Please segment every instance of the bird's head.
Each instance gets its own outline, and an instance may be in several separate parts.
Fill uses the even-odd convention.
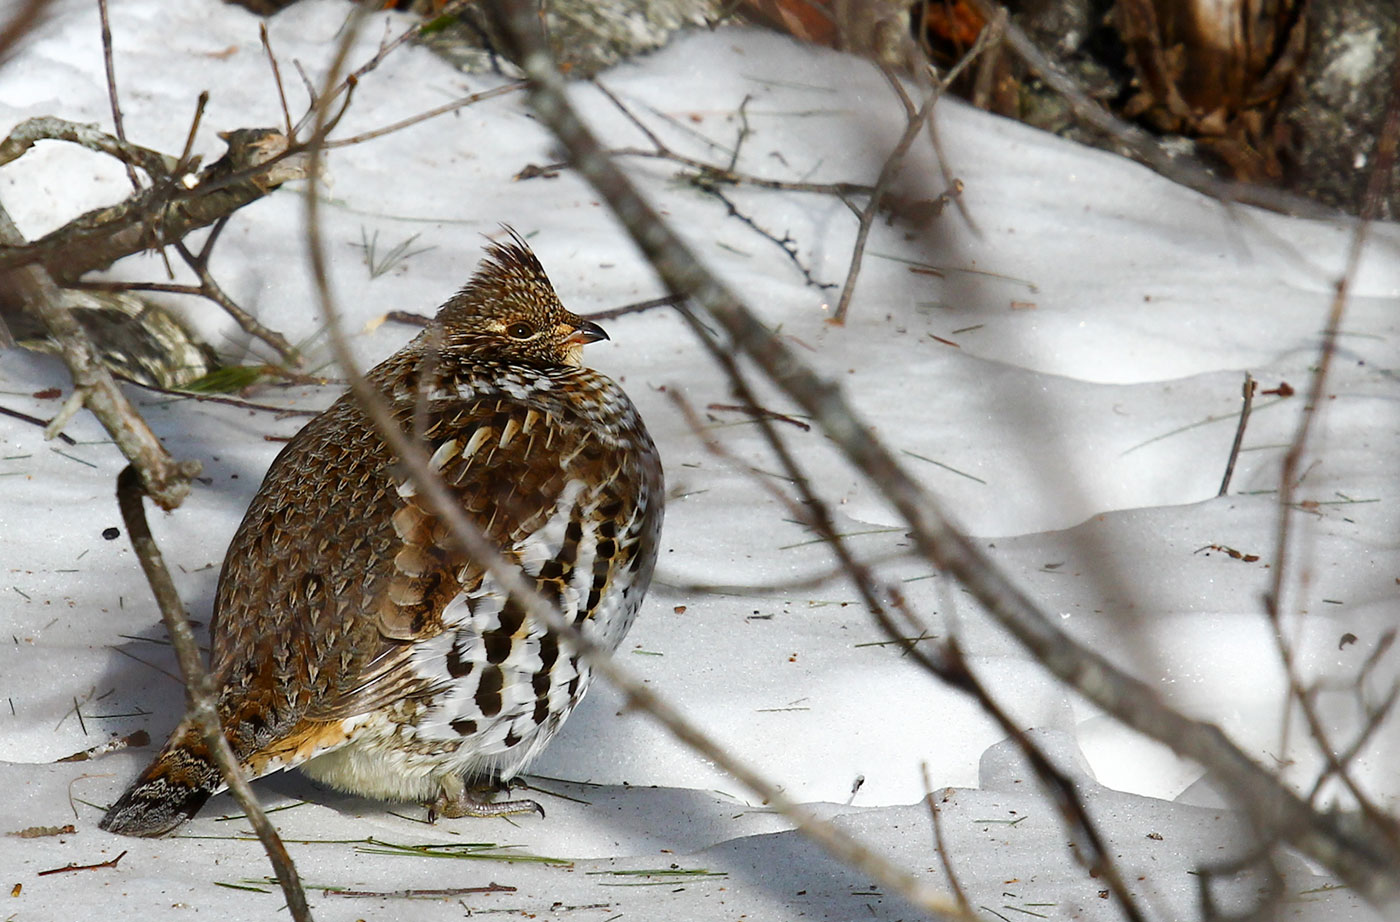
[[[601,327],[567,310],[560,301],[536,256],[514,230],[506,228],[510,239],[489,244],[486,258],[465,286],[439,309],[436,320],[441,330],[443,349],[486,359],[506,360],[541,366],[579,365],[583,345],[609,338]]]

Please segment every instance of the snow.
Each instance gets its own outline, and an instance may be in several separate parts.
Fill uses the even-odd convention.
[[[847,327],[826,324],[836,292],[809,287],[788,257],[657,160],[625,159],[626,167],[708,262],[854,402],[871,426],[1025,589],[1073,633],[1158,688],[1165,701],[1221,725],[1247,752],[1306,790],[1321,763],[1305,732],[1282,711],[1284,678],[1260,601],[1273,573],[1279,467],[1304,398],[1258,398],[1229,497],[1215,498],[1236,423],[1243,373],[1304,392],[1352,228],[1219,205],[1136,166],[944,100],[937,125],[974,228],[952,208],[924,228],[876,225]],[[1004,916],[1116,919],[1120,911],[1075,861],[1057,814],[990,719],[892,651],[843,582],[810,583],[832,560],[747,473],[708,453],[670,402],[677,393],[710,418],[730,452],[769,472],[776,466],[741,415],[706,407],[734,402],[725,381],[674,314],[656,311],[608,322],[613,341],[588,347],[589,362],[622,380],[648,421],[666,462],[671,497],[657,582],[621,656],[627,666],[785,790],[936,886],[946,886],[923,797],[923,765],[938,793],[949,857],[974,905]],[[0,841],[17,920],[88,916],[270,918],[282,897],[217,886],[269,873],[231,799],[218,797],[174,839],[128,841],[96,830],[96,820],[150,754],[142,749],[79,764],[53,760],[140,728],[162,738],[184,706],[157,615],[128,542],[101,537],[119,519],[111,491],[123,462],[91,416],[79,415],[66,448],[19,421],[0,426],[0,560],[11,643],[0,647],[0,831],[74,823],[73,835]],[[257,783],[307,882],[370,891],[508,884],[516,891],[428,901],[310,894],[318,918],[462,918],[467,909],[562,919],[901,919],[916,911],[826,856],[600,683],[534,769],[549,819],[454,820],[423,827],[420,808],[347,798],[288,773]],[[365,363],[391,354],[412,331],[373,321],[389,309],[429,311],[463,282],[502,221],[527,234],[567,305],[584,314],[661,294],[651,272],[577,175],[512,182],[519,169],[558,157],[518,93],[331,154],[323,211],[337,299]],[[1242,854],[1248,841],[1195,766],[1121,727],[1057,685],[959,591],[911,559],[894,515],[817,433],[779,424],[853,542],[940,632],[957,631],[979,675],[1077,782],[1153,918],[1196,918],[1196,870]],[[1357,276],[1315,449],[1304,464],[1285,627],[1305,676],[1339,683],[1321,702],[1337,740],[1349,741],[1361,717],[1346,688],[1395,622],[1395,514],[1397,229],[1377,226]],[[869,181],[904,125],[898,103],[869,64],[762,32],[727,29],[680,38],[667,50],[604,74],[605,85],[678,151],[726,164],[749,99],[739,169],[785,179]],[[223,151],[215,132],[281,121],[255,18],[233,6],[128,0],[110,11],[127,131],[133,142],[178,153],[200,88],[212,95],[195,147],[210,161]],[[222,553],[269,460],[300,419],[130,392],[176,457],[202,460],[207,482],[153,527],[193,618],[206,623]],[[221,239],[212,269],[233,298],[327,362],[304,256],[301,189],[289,187],[240,212]],[[0,71],[0,131],[37,114],[110,125],[94,6],[64,0]],[[47,142],[0,171],[0,198],[30,237],[126,194],[125,174],[107,158]],[[361,83],[340,136],[378,127],[500,81],[455,73],[425,50],[403,47]],[[855,223],[831,197],[735,188],[726,193],[763,228],[796,242],[798,259],[823,283],[844,279]],[[295,58],[317,80],[347,12],[338,0],[307,0],[267,22],[286,76]],[[1285,914],[1300,919],[1368,919],[1374,914],[1299,858],[1285,857]],[[46,419],[61,402],[36,393],[70,383],[57,360],[14,351],[0,355],[0,401]],[[571,864],[476,863],[367,852],[367,838],[394,843],[491,842]],[[1357,758],[1356,777],[1387,808],[1400,796],[1396,735],[1387,727]],[[191,301],[178,306],[223,353],[255,360],[266,353],[210,306]],[[577,87],[577,103],[615,145],[646,141],[593,87]],[[928,201],[944,191],[926,144],[918,144],[899,189]],[[377,255],[414,234],[421,252],[371,279],[361,242],[377,233]],[[265,389],[256,399],[305,410],[329,404],[334,388]],[[355,62],[408,21],[388,14],[358,40]],[[159,258],[120,262],[112,277],[161,279]],[[125,852],[117,868],[38,877],[43,869],[105,861]],[[725,876],[619,876],[674,865]],[[1367,687],[1384,691],[1397,669],[1385,656]],[[1247,906],[1250,880],[1228,891]]]

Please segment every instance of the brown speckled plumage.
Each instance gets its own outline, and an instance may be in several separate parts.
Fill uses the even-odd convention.
[[[351,396],[345,395],[297,434],[275,460],[232,542],[221,573],[211,628],[212,668],[221,690],[220,715],[236,754],[252,777],[295,766],[336,787],[372,797],[433,802],[448,815],[494,812],[463,790],[474,779],[509,779],[537,756],[585,692],[590,676],[570,644],[532,619],[448,539],[446,527],[419,497]],[[658,455],[632,403],[612,380],[577,363],[581,345],[606,337],[601,329],[564,309],[534,255],[514,234],[509,242],[494,245],[472,281],[440,309],[434,326],[368,374],[407,431],[419,434],[463,508],[509,560],[519,563],[541,592],[594,638],[615,648],[632,622],[651,578],[662,517],[663,483]],[[182,723],[168,744],[101,821],[104,829],[131,835],[161,835],[186,820],[223,784],[195,731]]]

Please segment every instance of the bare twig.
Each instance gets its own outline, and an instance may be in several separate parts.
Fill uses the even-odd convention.
[[[112,45],[112,38],[107,0],[98,0],[102,48],[107,87],[115,134],[120,141],[126,142],[123,118],[118,94]],[[125,163],[126,171],[133,189],[139,193],[141,186],[134,168],[130,163]]]
[[[259,22],[259,33],[260,41],[268,61],[278,94],[280,105],[284,118],[284,134],[290,138],[295,134],[286,95],[285,88],[281,75],[279,64],[271,46],[268,31],[265,22]]]
[[[67,763],[87,761],[132,747],[143,747],[150,744],[150,736],[146,730],[139,730],[125,736],[111,739],[105,742],[81,751],[54,760],[55,763]]]
[[[271,413],[275,414],[279,417],[294,417],[313,418],[322,411],[300,409],[256,402],[222,395],[167,388],[152,384],[128,380],[130,384],[155,393],[203,402],[215,403],[253,411]]]
[[[1223,922],[1271,922],[1281,917],[1277,911],[1284,894],[1284,882],[1274,856],[1269,853],[1268,845],[1261,843],[1238,858],[1215,865],[1201,865],[1195,871],[1197,893],[1201,919]],[[1263,884],[1254,886],[1259,901],[1253,908],[1243,912],[1227,911],[1219,905],[1212,885],[1217,878],[1231,878],[1258,868],[1264,879]]]
[[[51,421],[47,421],[19,411],[0,406],[0,414],[12,418],[43,428],[47,427]],[[65,433],[59,432],[54,436],[68,445],[77,445],[76,441]]]
[[[129,851],[124,850],[112,859],[102,862],[84,865],[69,864],[63,867],[49,869],[37,872],[35,876],[47,876],[62,873],[112,868],[116,868],[119,862]]]
[[[175,249],[200,281],[199,294],[215,302],[247,333],[268,344],[287,362],[295,368],[302,364],[302,356],[282,334],[263,325],[228,296],[214,278],[208,267],[209,259],[216,241],[232,216],[227,215],[215,221],[209,234],[198,254],[192,253],[182,239],[173,241]]]
[[[733,171],[736,167],[744,143],[752,133],[748,118],[747,107],[753,98],[751,94],[746,94],[737,109],[737,114],[739,118],[739,127],[734,145],[732,149],[728,170]]]
[[[292,134],[298,134],[302,128],[321,120],[320,111],[331,104],[339,95],[351,93],[358,82],[378,67],[390,54],[404,43],[422,34],[432,23],[445,17],[454,15],[477,0],[449,0],[432,18],[415,24],[391,40],[382,43],[376,54],[334,86],[319,93],[305,74],[301,74],[311,97],[311,106],[294,127]],[[353,17],[356,23],[361,20]]]
[[[518,82],[504,85],[469,95],[383,127],[349,137],[325,142],[323,147],[328,150],[357,144],[389,134],[436,117],[477,103],[524,89],[526,84]]]
[[[859,213],[859,221],[850,266],[833,314],[829,321],[836,324],[844,324],[861,266],[865,247],[874,218],[890,185],[902,166],[904,158],[914,141],[922,131],[944,89],[943,84],[934,84],[922,105],[916,110],[909,112],[907,102],[897,77],[887,72],[887,77],[901,98],[906,103],[907,119],[905,130],[882,166],[867,205]]]
[[[1371,740],[1382,725],[1386,722],[1400,697],[1400,679],[1393,680],[1385,697],[1376,705],[1367,705],[1365,691],[1366,685],[1376,668],[1394,644],[1397,636],[1397,630],[1393,628],[1382,634],[1375,647],[1358,672],[1353,687],[1359,709],[1366,715],[1366,721],[1354,740],[1341,752],[1336,754],[1335,764],[1344,767],[1350,765]],[[1309,794],[1309,803],[1315,803],[1325,785],[1335,773],[1334,765],[1330,764],[1319,774]]]
[[[1318,813],[1237,747],[1215,726],[1188,718],[1163,704],[1154,690],[1067,634],[991,564],[979,546],[958,534],[940,508],[903,469],[846,402],[835,385],[816,376],[780,338],[773,336],[727,288],[713,278],[618,170],[568,102],[548,52],[531,33],[533,9],[519,0],[511,4],[515,36],[525,49],[525,69],[536,82],[531,103],[569,151],[577,168],[594,186],[672,291],[689,293],[728,334],[734,348],[746,354],[820,426],[846,456],[906,520],[915,547],[932,562],[956,576],[975,598],[1053,673],[1117,719],[1207,766],[1265,837],[1280,835],[1349,884],[1365,899],[1383,907],[1400,903],[1400,850],[1368,816]]]
[[[671,579],[656,579],[657,584],[666,586],[675,592],[727,596],[786,596],[798,591],[808,591],[846,579],[848,575],[843,568],[836,566],[807,577],[777,581],[768,580],[760,584],[680,582]],[[900,554],[886,556],[875,562],[886,562],[890,560],[902,559],[907,555]]]
[[[695,171],[691,181],[701,186],[744,185],[779,191],[792,191],[831,195],[845,201],[850,195],[868,195],[874,190],[868,185],[848,182],[818,183],[762,177],[738,171],[734,168],[733,161],[725,168],[679,153],[668,146],[615,95],[605,85],[595,80],[593,84],[653,145],[652,149],[630,147],[610,149],[609,155],[660,159],[676,163]],[[534,168],[524,178],[551,173],[572,165],[567,161]]]
[[[970,99],[971,104],[978,109],[987,110],[993,87],[993,81],[997,74],[997,64],[1001,60],[1003,39],[1006,25],[1009,18],[1005,7],[1000,7],[992,20],[988,21],[984,29],[988,36],[986,50],[979,63]]]
[[[1070,848],[1072,856],[1092,877],[1102,877],[1117,898],[1120,910],[1129,922],[1145,922],[1145,918],[1095,822],[1089,814],[1075,781],[1049,758],[1026,734],[973,674],[956,639],[951,638],[943,644],[944,656],[941,662],[933,660],[924,649],[911,649],[911,658],[946,682],[969,693],[1017,746],[1056,807],[1065,826],[1076,837]],[[897,597],[900,606],[917,626],[921,625]],[[936,671],[941,664],[943,671]]]
[[[195,174],[190,171],[189,140],[182,158],[171,158],[87,126],[49,117],[35,118],[20,124],[0,143],[0,166],[18,158],[40,140],[65,140],[109,155],[145,172],[152,183],[120,204],[87,213],[34,242],[0,244],[0,271],[40,262],[60,284],[72,284],[88,271],[103,269],[125,256],[184,239],[189,232],[216,223],[301,174],[300,159],[311,141],[337,147],[360,143],[456,109],[518,89],[516,83],[469,96],[389,126],[326,144],[324,136],[306,141],[276,129],[240,129],[223,134],[229,150],[221,159]],[[339,109],[320,123],[320,131],[331,132],[349,108],[355,84],[353,78],[328,100],[339,99]],[[257,334],[290,360],[286,342],[264,330]],[[213,287],[208,295],[229,310],[231,302]],[[251,333],[248,316],[235,308],[229,311]]]
[[[296,868],[243,774],[222,727],[218,711],[218,694],[213,680],[205,668],[193,631],[185,614],[183,605],[147,523],[143,503],[143,489],[135,468],[128,465],[117,478],[117,498],[126,529],[157,603],[177,657],[187,695],[187,720],[199,728],[211,755],[231,792],[242,808],[267,853],[283,892],[293,919],[299,922],[310,922],[311,916]]]
[[[762,237],[776,245],[800,271],[807,285],[822,290],[835,288],[836,284],[819,281],[802,261],[797,250],[796,242],[786,231],[781,238],[761,226],[750,216],[740,211],[733,201],[716,186],[701,184],[700,188],[708,194],[716,198],[725,205],[729,216],[737,219],[747,225]]]
[[[752,404],[723,404],[713,403],[706,406],[708,410],[719,411],[735,411],[744,413],[752,417],[760,417],[786,423],[794,426],[805,432],[812,428],[809,424],[793,417]]]
[[[927,65],[927,72],[932,82],[947,89],[973,61],[980,59],[985,66],[981,69],[989,75],[992,71],[992,66],[999,55],[1007,16],[1004,11],[1001,15],[989,20],[969,49],[944,76],[940,76],[932,64]],[[941,140],[937,120],[930,118],[926,123],[931,146],[945,189],[961,191],[961,184],[953,174]],[[981,229],[959,194],[953,198],[960,215],[974,235],[981,237]],[[902,87],[897,80],[893,83],[897,93],[904,99],[907,113],[913,112]],[[888,80],[893,75],[887,64],[881,67]]]
[[[108,154],[122,162],[139,168],[153,179],[167,175],[177,167],[177,161],[156,152],[108,134],[91,125],[76,123],[49,116],[42,116],[25,120],[13,128],[0,144],[0,165],[8,164],[25,153],[40,140],[61,140],[80,145],[96,152]]]
[[[587,319],[595,321],[614,319],[628,314],[639,313],[659,307],[666,306],[678,306],[684,299],[676,295],[667,295],[665,296],[593,313],[587,315]]]
[[[197,161],[193,156],[193,148],[202,119],[209,100],[209,92],[201,91],[197,98],[195,112],[192,118],[183,149],[175,168],[175,173],[182,174],[192,169]]]
[[[1244,435],[1252,408],[1253,397],[1257,387],[1257,383],[1250,373],[1246,372],[1242,392],[1242,406],[1239,421],[1227,462],[1226,469],[1217,496],[1222,497],[1227,494],[1241,448]]]
[[[964,913],[969,916],[975,916],[973,907],[967,897],[952,863],[951,856],[944,838],[941,819],[941,811],[936,801],[929,774],[927,762],[922,762],[920,768],[925,791],[925,800],[929,809],[931,823],[934,833],[934,845],[954,896]]]

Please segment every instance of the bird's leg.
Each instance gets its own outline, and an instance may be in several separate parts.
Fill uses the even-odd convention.
[[[537,813],[543,818],[545,813],[541,805],[532,799],[496,801],[489,799],[497,792],[506,790],[506,785],[497,779],[475,780],[469,786],[462,776],[453,774],[441,782],[441,791],[437,800],[427,805],[431,823],[439,816],[449,818],[472,817],[493,817]]]

